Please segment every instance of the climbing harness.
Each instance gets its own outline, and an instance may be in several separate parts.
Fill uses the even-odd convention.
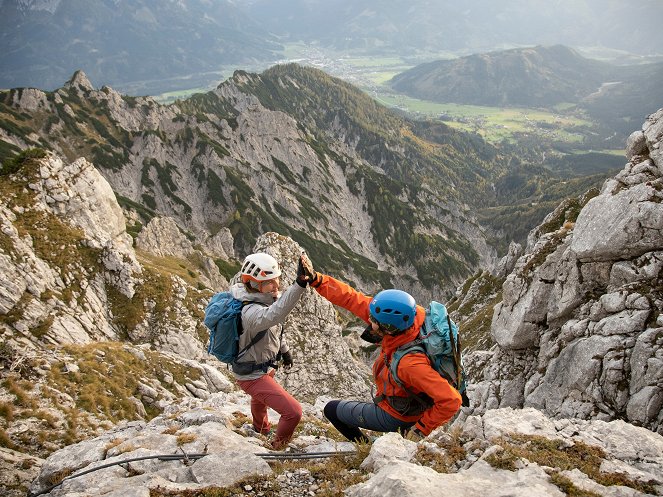
[[[60,482],[38,493],[29,493],[27,497],[37,497],[49,493],[53,490],[67,481],[96,471],[117,465],[121,466],[128,463],[145,460],[156,459],[163,461],[182,460],[187,464],[211,454],[209,453],[200,453],[188,454],[183,451],[183,454],[166,454],[137,457],[114,462],[95,467],[63,478]],[[312,459],[351,455],[356,454],[356,450],[348,450],[346,451],[334,451],[309,453],[303,452],[277,452],[257,453],[253,454],[268,461],[273,460],[302,459]]]

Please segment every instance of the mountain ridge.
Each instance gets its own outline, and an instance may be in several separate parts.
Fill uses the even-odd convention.
[[[455,59],[437,61],[419,65],[393,77],[389,84],[396,90],[413,97],[439,102],[477,105],[555,109],[560,105],[590,117],[607,130],[604,134],[619,133],[618,141],[623,141],[634,125],[653,109],[663,104],[663,63],[621,66],[586,58],[567,46],[557,45],[512,49],[471,55]]]
[[[386,285],[391,277],[386,270],[401,271],[402,284],[412,285],[412,263],[419,280],[435,281],[435,274],[446,274],[444,286],[449,287],[481,259],[488,260],[492,257],[479,229],[451,196],[452,184],[438,193],[428,187],[424,202],[420,178],[415,182],[402,172],[413,156],[432,171],[444,166],[442,159],[427,158],[416,143],[407,144],[399,134],[407,122],[382,110],[395,124],[383,127],[393,145],[390,150],[382,145],[383,134],[370,134],[354,124],[352,141],[330,140],[327,130],[285,113],[275,105],[273,111],[263,106],[252,92],[282,84],[292,92],[303,93],[304,80],[296,80],[297,73],[326,81],[330,78],[318,70],[290,67],[284,71],[295,71],[288,79],[239,73],[216,90],[165,107],[149,99],[122,96],[107,87],[95,91],[83,73],[78,73],[60,90],[48,94],[34,90],[17,90],[3,94],[4,126],[14,138],[0,142],[9,147],[44,146],[57,150],[72,159],[85,154],[97,163],[120,196],[145,207],[138,213],[150,217],[156,210],[180,219],[180,226],[196,234],[228,227],[235,238],[235,250],[245,253],[262,230],[276,230],[292,235],[310,251],[316,251],[315,242],[305,232],[318,233],[329,243],[328,270],[340,270],[370,284]],[[427,263],[407,260],[416,250],[403,250],[410,243],[437,243],[441,259],[437,268],[425,268]],[[372,104],[361,92],[335,80],[350,96]],[[321,113],[322,101],[314,98],[305,114]],[[408,213],[412,222],[396,229],[402,217],[399,213]],[[400,169],[400,177],[383,173],[392,166]],[[360,141],[367,141],[369,154],[361,155]],[[463,157],[457,153],[445,153],[442,157],[454,157],[457,164]],[[311,191],[325,201],[321,205],[310,198]],[[388,262],[378,268],[373,261],[385,257]],[[339,195],[346,199],[345,208],[334,200]],[[29,120],[11,108],[24,108]],[[34,127],[37,135],[28,134],[26,125]],[[346,124],[335,127],[342,135]],[[350,221],[340,223],[338,214]],[[469,235],[473,243],[462,240]],[[369,268],[377,269],[371,277]]]

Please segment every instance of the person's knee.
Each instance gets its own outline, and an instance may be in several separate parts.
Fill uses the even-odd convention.
[[[301,404],[297,403],[293,411],[293,418],[297,420],[298,423],[301,419],[303,415]]]
[[[288,407],[287,411],[282,413],[282,417],[290,420],[297,421],[297,423],[302,419],[303,413],[301,405],[299,402],[292,402]]]
[[[335,400],[329,402],[324,406],[323,411],[324,416],[331,422],[339,419],[336,413],[337,407],[340,402],[339,400]]]

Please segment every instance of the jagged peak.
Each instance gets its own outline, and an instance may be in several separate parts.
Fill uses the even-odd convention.
[[[64,85],[65,88],[78,88],[82,90],[91,91],[95,89],[90,81],[82,70],[77,70],[68,81]]]

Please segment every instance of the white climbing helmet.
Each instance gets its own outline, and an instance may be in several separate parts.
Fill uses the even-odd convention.
[[[241,273],[241,278],[244,283],[247,283],[251,281],[261,282],[271,280],[280,276],[281,275],[281,271],[276,260],[271,255],[264,253],[255,253],[246,257],[242,266]]]

